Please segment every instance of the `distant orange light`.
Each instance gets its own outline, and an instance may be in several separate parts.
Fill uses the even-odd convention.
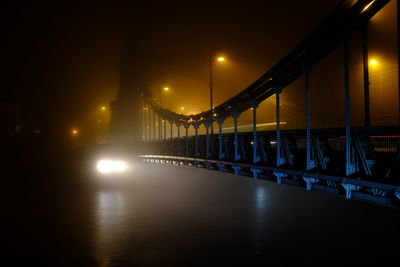
[[[223,57],[219,57],[216,59],[220,62],[222,62],[226,59]]]
[[[75,129],[75,128],[71,130],[72,137],[73,136],[77,136],[79,133],[78,129]]]

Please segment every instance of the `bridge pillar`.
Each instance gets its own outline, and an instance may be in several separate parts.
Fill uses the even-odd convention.
[[[199,138],[198,133],[199,123],[195,122],[194,121],[193,126],[195,130],[195,157],[199,157],[200,156],[199,147]]]
[[[162,138],[162,119],[160,114],[158,114],[158,137],[160,138],[158,138],[161,142]]]
[[[206,158],[210,158],[212,155],[211,151],[210,150],[210,135],[209,130],[212,123],[213,122],[207,121],[204,123],[206,130]]]
[[[282,184],[282,178],[287,176],[287,174],[280,172],[276,170],[272,173],[276,176],[277,182],[278,184]]]
[[[344,42],[344,76],[345,98],[345,134],[346,138],[345,147],[346,172],[346,177],[356,172],[356,165],[352,161],[351,140],[351,136],[350,113],[350,98],[349,75],[349,51],[348,42],[347,38]]]
[[[346,183],[342,183],[342,186],[345,188],[346,192],[346,199],[351,199],[352,197],[352,191],[356,191],[361,189],[361,186],[359,186],[352,184]]]
[[[314,157],[312,157],[312,153],[311,132],[311,92],[309,72],[310,72],[310,67],[308,64],[304,66],[305,82],[306,107],[306,169],[307,171],[312,169],[316,167],[316,163]]]
[[[280,95],[282,88],[283,87],[278,86],[274,88],[274,90],[276,97],[276,154],[276,166],[278,167],[284,164],[285,163],[285,159],[282,156],[281,145],[281,141],[280,122]]]
[[[181,123],[176,123],[177,129],[177,150],[176,155],[180,155],[180,129]]]
[[[258,103],[254,102],[255,103],[251,103],[251,107],[253,112],[253,162],[254,164],[259,162],[261,159],[259,154],[258,153],[258,145],[257,134],[257,130],[256,126],[257,126],[256,114],[256,110],[258,107]],[[256,174],[255,177],[256,179]]]
[[[154,109],[152,110],[153,112],[153,141],[156,141],[156,113]]]
[[[363,61],[363,75],[364,81],[363,79],[364,87],[364,126],[368,127],[371,126],[370,117],[370,108],[369,87],[369,69],[368,64],[369,66],[368,53],[368,24],[363,25],[362,34],[362,39]]]
[[[395,191],[394,193],[398,200],[399,199],[400,201],[400,187],[399,190]]]
[[[220,117],[216,119],[218,125],[219,133],[218,132],[219,136],[218,138],[219,142],[219,152],[218,156],[219,160],[225,159],[225,154],[223,152],[223,145],[222,128],[222,124],[223,124],[225,119]]]
[[[184,124],[185,132],[185,156],[189,156],[190,154],[189,139],[188,129],[190,126],[191,125],[186,123]]]
[[[167,121],[168,120],[164,119],[164,140],[167,140]]]
[[[231,115],[234,121],[234,161],[237,161],[241,159],[241,156],[239,152],[239,142],[238,133],[237,124],[237,120],[240,114],[238,111],[235,111],[231,113]]]
[[[147,135],[148,123],[147,116],[148,110],[148,106],[146,102],[144,105],[144,112],[143,110],[144,114],[144,136],[145,142],[149,141]]]
[[[170,121],[170,137],[171,143],[173,140],[173,123],[174,122]]]
[[[312,188],[312,184],[315,183],[319,182],[319,179],[316,178],[303,176],[303,179],[306,183],[306,187],[307,191],[310,191]]]

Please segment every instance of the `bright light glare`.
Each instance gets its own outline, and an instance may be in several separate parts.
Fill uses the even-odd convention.
[[[369,10],[369,7],[376,1],[374,0],[372,1],[364,7],[364,9],[360,12],[363,12],[367,10],[368,8]]]
[[[167,91],[169,90],[169,87],[164,87],[164,90]]]
[[[370,65],[372,66],[376,66],[378,64],[377,60],[374,60],[374,59],[370,61]]]
[[[218,57],[218,59],[217,60],[221,62],[222,62],[226,59],[223,57]]]
[[[101,174],[120,173],[125,172],[128,168],[128,167],[127,163],[121,160],[109,160],[103,159],[98,162],[96,167],[97,167],[98,172],[103,173]]]

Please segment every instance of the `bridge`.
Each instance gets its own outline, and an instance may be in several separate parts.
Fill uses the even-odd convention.
[[[160,81],[152,75],[161,68],[153,67],[155,56],[146,64],[155,71],[138,71],[144,65],[142,46],[152,45],[146,37],[154,41],[154,29],[167,22],[165,6],[176,12],[171,29],[193,15],[202,24],[205,11],[211,3],[196,2],[195,11],[170,1],[132,3],[133,7],[111,12],[114,16],[102,16],[100,11],[111,8],[110,1],[102,8],[86,3],[68,5],[69,12],[43,4],[43,10],[30,5],[20,12],[19,6],[6,19],[24,18],[24,13],[31,14],[18,25],[35,38],[34,46],[46,50],[51,47],[36,41],[34,17],[54,29],[62,30],[86,24],[77,22],[82,15],[89,26],[96,20],[108,21],[126,13],[127,32],[122,53],[118,96],[109,108],[101,102],[101,121],[90,119],[91,123],[64,131],[60,140],[50,131],[34,128],[33,134],[25,124],[13,125],[11,116],[1,114],[14,126],[2,139],[2,193],[3,253],[12,266],[34,265],[44,266],[207,266],[212,264],[255,266],[270,264],[350,263],[391,264],[398,261],[398,243],[400,236],[400,91],[399,87],[400,1],[378,0],[343,0],[307,35],[287,53],[268,49],[265,54],[276,56],[247,82],[219,80],[218,70],[208,86],[216,91],[215,104],[210,92],[210,106],[206,105],[199,85],[187,88],[195,101],[188,99],[182,114],[180,96],[173,95],[174,86],[162,102],[153,83]],[[56,84],[43,78],[59,74],[69,77],[71,73],[48,71],[58,65],[49,58],[35,62],[41,54],[21,52],[21,58],[32,55],[29,67],[14,59],[11,67],[35,77],[36,86]],[[61,104],[61,95],[42,108],[35,99],[49,96],[31,86],[29,77],[16,83],[27,83],[29,93],[22,97],[32,102],[21,110],[34,117],[38,108],[48,113]],[[281,12],[289,4],[311,9],[310,3],[326,8],[337,0],[321,1],[263,1],[259,14]],[[93,139],[90,129],[104,129],[111,114],[109,141]],[[231,8],[237,15],[248,11],[247,19],[258,9],[249,0]],[[129,26],[141,27],[144,19],[153,23],[136,35]],[[48,75],[36,77],[34,69],[45,66]],[[52,44],[69,43],[70,33]],[[68,97],[62,101],[79,110],[81,102],[70,103]],[[57,46],[50,53],[58,57],[64,51]],[[301,10],[291,7],[290,14],[304,15]],[[67,123],[53,112],[52,119],[63,124]],[[108,26],[106,31],[94,36],[103,38],[110,32]],[[74,51],[75,56],[86,62],[87,57]],[[79,66],[77,80],[81,80],[83,67]],[[75,39],[77,46],[89,37]],[[227,55],[224,67],[233,62]],[[158,18],[147,11],[165,15]],[[171,44],[166,53],[173,56]],[[135,44],[139,35],[145,39]],[[98,38],[89,43],[97,46]],[[238,88],[225,88],[236,83]],[[50,17],[59,17],[56,24]],[[183,25],[186,32],[192,26]],[[28,41],[23,47],[31,48]],[[181,67],[178,58],[175,66]],[[189,107],[188,102],[199,106]],[[11,106],[9,110],[20,110]]]
[[[145,147],[141,151],[141,158],[144,162],[183,165],[253,177],[255,179],[265,179],[281,184],[288,184],[303,187],[307,190],[315,190],[327,192],[351,199],[357,199],[395,207],[400,207],[400,146],[399,115],[388,125],[375,125],[371,123],[370,93],[371,75],[368,46],[368,23],[390,1],[384,0],[362,0],[358,1],[344,1],[339,5],[307,36],[290,52],[258,79],[238,93],[219,105],[197,114],[184,115],[163,107],[158,99],[147,89],[131,82],[123,84],[118,99],[112,104],[113,118],[111,132],[111,142],[117,142],[116,129],[118,124],[131,124],[127,134],[138,146]],[[336,112],[340,118],[340,127],[312,127],[313,120],[312,111],[313,104],[312,91],[321,91],[321,88],[313,88],[313,72],[318,73],[321,63],[333,53],[341,56],[339,77],[332,77],[342,82],[336,91],[340,91],[343,97],[337,104]],[[305,107],[304,113],[298,120],[305,120],[305,127],[287,130],[282,129],[286,122],[281,120],[281,95],[300,79],[302,80],[303,93],[301,97]],[[364,116],[362,125],[355,125],[351,118],[353,102],[350,97],[352,93],[352,71],[350,63],[352,52],[362,51],[362,66],[363,108]],[[268,130],[265,123],[259,123],[257,119],[259,107],[264,104],[275,105],[275,121],[270,124],[276,129]],[[238,121],[241,115],[248,112],[252,122],[248,125],[240,125]],[[126,112],[134,113],[135,118],[121,119]],[[134,91],[134,98],[126,97],[128,90]],[[336,74],[335,69],[339,66],[332,66],[328,73]],[[128,103],[130,109],[123,109],[121,103]],[[359,40],[357,46],[352,45],[353,38]],[[233,120],[232,125],[224,125],[227,120]],[[400,74],[397,60],[397,79]],[[342,111],[340,104],[344,102]]]

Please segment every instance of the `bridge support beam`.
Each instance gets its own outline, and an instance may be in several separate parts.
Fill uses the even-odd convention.
[[[239,140],[238,133],[237,120],[240,114],[239,112],[234,111],[231,115],[234,121],[234,161],[237,161],[241,159],[241,156],[239,152]]]
[[[348,45],[349,41],[346,39],[344,42],[344,76],[345,98],[345,134],[346,138],[345,147],[346,172],[346,177],[356,172],[356,166],[352,161],[351,140],[351,136],[350,113],[350,98],[349,75],[349,49]]]
[[[251,105],[253,113],[253,162],[254,164],[260,162],[260,156],[258,153],[258,147],[257,130],[257,126],[256,111],[258,107],[258,103],[252,103]]]
[[[158,130],[159,140],[162,140],[162,120],[160,115],[158,115]]]
[[[282,178],[288,176],[286,175],[288,174],[277,171],[274,171],[273,173],[276,177],[277,181],[278,184],[282,184]]]
[[[195,157],[199,157],[200,156],[199,149],[199,139],[198,132],[199,124],[197,123],[193,123],[193,126],[195,130]]]
[[[189,139],[188,128],[191,126],[188,124],[184,124],[185,132],[186,136],[185,134],[185,155],[187,156],[191,155],[190,154]]]
[[[146,141],[146,104],[144,99],[143,97],[142,113],[142,140],[145,141]]]
[[[212,155],[210,148],[210,134],[209,132],[211,124],[213,123],[208,121],[204,123],[206,130],[206,158],[210,158]]]
[[[312,169],[316,167],[315,160],[312,156],[311,127],[311,90],[310,81],[309,70],[309,66],[305,66],[304,68],[305,72],[305,84],[306,106],[306,169],[307,171]]]
[[[172,143],[173,137],[173,121],[170,121],[170,139]]]
[[[222,129],[222,125],[224,121],[224,118],[217,118],[216,120],[218,125],[219,133],[218,131],[219,151],[218,156],[219,160],[225,159],[225,154],[223,152],[223,142]]]
[[[168,120],[164,119],[164,140],[167,140],[167,121]]]
[[[144,136],[145,142],[149,141],[148,136],[147,138],[148,126],[148,121],[147,117],[148,111],[148,106],[145,102],[144,107]]]
[[[357,191],[361,189],[361,186],[359,186],[352,184],[346,183],[342,183],[342,186],[345,188],[346,192],[346,199],[351,199],[352,197],[352,193],[353,191]]]
[[[319,182],[319,179],[311,177],[308,177],[304,176],[303,179],[306,183],[306,189],[307,191],[311,191],[312,187],[312,184],[315,183]]]
[[[177,148],[176,155],[179,156],[180,154],[180,128],[181,124],[180,123],[176,123],[177,129]]]
[[[275,87],[274,89],[276,97],[276,154],[276,166],[278,167],[284,164],[285,162],[284,158],[282,156],[281,145],[281,141],[280,122],[280,99],[281,87]]]
[[[153,141],[156,141],[156,113],[154,109],[153,110]]]
[[[368,53],[368,25],[367,23],[364,27],[363,25],[362,34],[362,39],[363,61],[363,75],[364,81],[363,79],[364,87],[364,126],[368,127],[371,126],[370,117],[370,108],[369,87],[369,69],[368,64],[369,66]]]

